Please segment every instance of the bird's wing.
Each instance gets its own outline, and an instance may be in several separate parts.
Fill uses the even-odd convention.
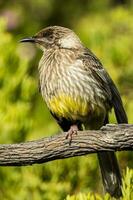
[[[126,115],[121,98],[119,92],[111,78],[107,72],[103,67],[101,63],[98,59],[89,49],[85,49],[82,54],[80,58],[81,59],[83,60],[84,64],[85,70],[87,70],[91,71],[92,75],[98,83],[100,88],[101,88],[106,96],[110,103],[114,108],[115,113],[116,117],[118,123],[128,123],[127,115]]]

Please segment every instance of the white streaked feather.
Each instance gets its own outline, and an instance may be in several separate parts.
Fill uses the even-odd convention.
[[[97,105],[103,109],[104,105],[105,97],[99,87],[96,87],[96,79],[94,82],[94,79],[89,71],[85,71],[84,68],[82,60],[76,59],[72,59],[72,52],[63,52],[55,50],[53,51],[47,50],[43,56],[39,64],[39,72],[40,76],[41,88],[42,95],[46,102],[47,103],[49,99],[50,98],[56,94],[57,95],[61,92],[68,95],[72,97],[76,100],[80,98],[78,97],[80,96],[82,100],[89,103],[90,101],[92,109],[94,109],[95,105]],[[66,44],[69,45],[69,43]],[[61,50],[64,51],[66,50]]]

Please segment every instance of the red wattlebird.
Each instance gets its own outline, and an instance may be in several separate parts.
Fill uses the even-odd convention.
[[[60,126],[64,131],[68,131],[68,138],[72,139],[72,135],[83,128],[88,129],[98,129],[105,124],[109,123],[108,116],[112,108],[114,109],[116,118],[118,123],[128,123],[127,117],[124,109],[120,95],[114,83],[97,57],[87,48],[83,44],[75,33],[70,29],[58,26],[52,26],[44,29],[32,37],[21,40],[21,42],[32,42],[42,49],[43,55],[39,64],[39,69],[40,91],[51,113],[57,121]],[[105,189],[112,196],[117,197],[121,197],[121,177],[119,168],[116,157],[114,152],[100,152],[98,156],[103,182]]]

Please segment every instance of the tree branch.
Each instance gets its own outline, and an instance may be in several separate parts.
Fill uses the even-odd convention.
[[[17,166],[30,165],[39,163],[43,163],[54,160],[67,158],[71,157],[84,155],[92,153],[96,153],[102,151],[116,151],[129,150],[133,150],[133,125],[124,124],[118,125],[113,125],[109,124],[109,125],[103,127],[99,130],[95,131],[90,130],[84,131],[78,131],[78,135],[74,135],[72,141],[71,145],[69,145],[69,140],[65,138],[65,134],[61,134],[47,138],[44,138],[39,140],[28,142],[17,144],[0,144],[0,166]]]

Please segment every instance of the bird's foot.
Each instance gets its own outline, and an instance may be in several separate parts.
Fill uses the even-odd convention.
[[[72,141],[72,137],[74,134],[77,135],[78,127],[77,125],[72,125],[68,131],[66,137],[66,139],[69,139],[69,145],[70,145]]]

